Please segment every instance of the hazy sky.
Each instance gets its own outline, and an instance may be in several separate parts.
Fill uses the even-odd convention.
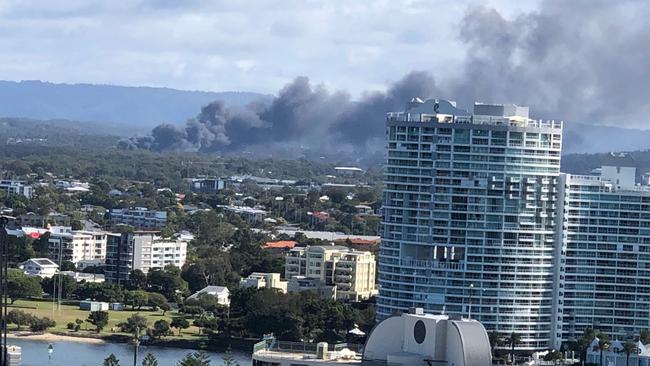
[[[394,0],[380,1],[280,1],[118,0],[64,0],[58,1],[0,0],[0,80],[44,80],[56,82],[162,86],[184,89],[220,90],[243,90],[273,93],[300,74],[307,76],[316,84],[325,84],[328,88],[348,90],[356,97],[363,90],[385,89],[387,85],[412,70],[430,71],[438,80],[452,77],[462,71],[460,65],[465,58],[466,46],[459,39],[462,20],[469,9],[481,5],[494,8],[505,17],[515,17],[520,13],[534,11],[539,4],[535,1],[448,1],[398,1]]]

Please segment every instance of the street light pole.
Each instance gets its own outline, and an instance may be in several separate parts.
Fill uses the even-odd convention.
[[[137,366],[138,356],[138,350],[140,342],[139,337],[139,327],[137,327],[135,328],[134,347],[134,358],[133,365],[136,366]]]
[[[0,288],[1,292],[0,297],[0,314],[2,315],[0,341],[0,365],[5,366],[8,364],[7,339],[7,316],[8,296],[7,294],[8,290],[7,286],[8,276],[8,241],[6,227],[8,220],[6,217],[0,217]]]
[[[469,288],[470,288],[469,293],[470,291],[469,298],[469,304],[468,319],[472,320],[471,319],[472,303],[473,290],[474,286],[474,284],[472,283],[470,283]]]

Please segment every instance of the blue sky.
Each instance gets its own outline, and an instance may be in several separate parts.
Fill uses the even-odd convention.
[[[463,17],[469,9],[481,5],[494,8],[507,17],[537,9],[538,1],[383,1],[265,1],[226,1],[62,0],[58,1],[0,0],[0,80],[45,80],[54,82],[160,86],[184,89],[211,90],[242,90],[272,93],[299,75],[308,76],[315,84],[323,84],[329,89],[348,90],[355,99],[365,90],[382,90],[411,70],[429,71],[438,79],[450,78],[459,73],[467,50],[458,37]]]

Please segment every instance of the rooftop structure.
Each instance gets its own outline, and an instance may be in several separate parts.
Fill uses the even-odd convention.
[[[29,276],[50,277],[54,276],[58,271],[59,266],[48,258],[32,258],[20,264],[19,268],[22,269],[25,274]]]
[[[256,344],[253,351],[253,366],[287,366],[300,364],[309,366],[322,365],[387,365],[418,366],[441,365],[468,366],[491,366],[491,351],[487,333],[482,324],[474,320],[452,319],[444,315],[425,315],[420,308],[413,313],[390,317],[379,323],[368,336],[365,346],[349,344],[305,343],[284,342],[268,339]]]
[[[206,286],[206,287],[189,296],[186,300],[194,300],[198,299],[202,295],[208,295],[213,296],[217,298],[217,303],[221,305],[228,306],[230,305],[230,292],[227,287],[223,286]]]

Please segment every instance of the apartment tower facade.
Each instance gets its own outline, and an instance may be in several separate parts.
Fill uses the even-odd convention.
[[[403,112],[389,113],[386,122],[387,154],[383,203],[382,239],[378,270],[379,284],[378,315],[381,319],[410,308],[424,308],[426,312],[454,314],[479,319],[488,329],[507,334],[514,332],[521,335],[522,341],[518,348],[525,350],[542,349],[552,345],[560,331],[554,302],[557,253],[556,234],[559,223],[556,217],[562,135],[562,122],[533,120],[528,117],[528,108],[511,105],[475,104],[473,113],[457,108],[454,102],[433,99],[425,101],[414,98]]]

